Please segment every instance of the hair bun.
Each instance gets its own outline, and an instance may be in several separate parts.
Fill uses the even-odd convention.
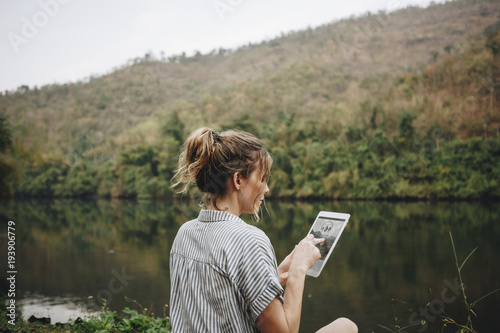
[[[215,141],[219,141],[221,138],[219,133],[215,131],[212,131],[212,136],[214,140]]]

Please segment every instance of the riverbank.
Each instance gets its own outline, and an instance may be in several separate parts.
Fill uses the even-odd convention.
[[[108,332],[112,333],[119,332],[150,332],[169,333],[171,329],[169,317],[155,317],[147,313],[145,309],[141,314],[127,307],[122,311],[124,315],[120,315],[115,311],[110,311],[102,312],[97,316],[85,320],[78,318],[63,324],[59,323],[51,324],[50,318],[39,318],[32,316],[27,320],[20,316],[15,319],[15,325],[12,325],[8,316],[6,307],[4,306],[5,302],[2,300],[1,316],[0,323],[0,332],[79,332],[83,333],[90,332]]]

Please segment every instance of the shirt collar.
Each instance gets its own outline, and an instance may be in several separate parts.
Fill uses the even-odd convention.
[[[211,222],[230,221],[234,221],[239,222],[237,221],[245,222],[237,216],[228,212],[224,211],[210,210],[202,209],[199,214],[198,219],[199,221],[204,222]]]

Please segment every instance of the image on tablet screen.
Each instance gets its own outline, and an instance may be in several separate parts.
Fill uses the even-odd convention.
[[[313,228],[311,232],[315,238],[325,238],[325,242],[318,244],[317,246],[319,249],[322,257],[318,260],[324,260],[328,254],[338,235],[341,230],[342,226],[345,221],[345,219],[327,217],[319,217]]]

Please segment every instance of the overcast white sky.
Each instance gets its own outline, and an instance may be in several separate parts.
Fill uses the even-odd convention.
[[[206,53],[218,47],[233,48],[249,43],[270,39],[284,32],[318,26],[338,19],[368,12],[376,13],[380,10],[390,11],[410,5],[427,6],[431,0],[272,0],[133,0],[1,0],[0,5],[0,91],[13,90],[21,85],[40,86],[47,84],[73,82],[92,75],[109,73],[113,67],[124,65],[129,58],[142,57],[148,50],[159,56],[162,50],[166,56],[185,52],[190,56],[196,50]]]

